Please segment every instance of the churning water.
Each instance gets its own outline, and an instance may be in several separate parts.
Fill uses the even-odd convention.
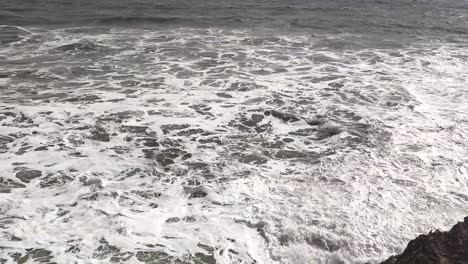
[[[213,1],[47,1],[1,0],[0,11],[0,263],[76,263],[313,264],[376,263],[402,250],[413,236],[450,225],[468,214],[468,5],[467,1],[343,1],[255,1],[251,0]]]

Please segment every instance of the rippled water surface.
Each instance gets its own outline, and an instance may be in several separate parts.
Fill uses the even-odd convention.
[[[420,233],[447,228],[468,214],[468,30],[468,3],[461,1],[170,1],[38,1],[34,2],[3,0],[0,5],[0,263],[144,263],[245,264],[376,263],[403,250],[407,242]]]

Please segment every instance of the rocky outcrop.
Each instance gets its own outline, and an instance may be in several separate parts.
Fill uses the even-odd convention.
[[[464,264],[468,263],[468,217],[465,217],[464,222],[458,222],[449,232],[442,232],[437,230],[426,235],[421,235],[409,242],[407,247],[403,253],[399,255],[390,257],[390,258],[380,264]]]

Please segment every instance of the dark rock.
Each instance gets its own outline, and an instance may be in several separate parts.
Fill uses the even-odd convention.
[[[41,176],[42,174],[42,172],[38,170],[33,170],[27,169],[25,170],[24,170],[17,172],[15,176],[23,182],[25,183],[29,183],[32,180]]]
[[[407,247],[401,255],[393,256],[380,264],[459,264],[468,263],[468,217],[465,217],[464,222],[458,222],[449,232],[442,232],[437,230],[426,235],[421,235],[408,243]]]

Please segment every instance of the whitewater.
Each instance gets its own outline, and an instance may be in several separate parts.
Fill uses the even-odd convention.
[[[468,214],[468,51],[463,33],[446,39],[424,38],[402,44],[372,36],[372,41],[359,34],[261,29],[244,27],[190,26],[159,27],[83,25],[39,26],[8,24],[0,28],[0,263],[194,263],[321,264],[376,263],[401,252],[412,237],[437,229],[446,229]]]

